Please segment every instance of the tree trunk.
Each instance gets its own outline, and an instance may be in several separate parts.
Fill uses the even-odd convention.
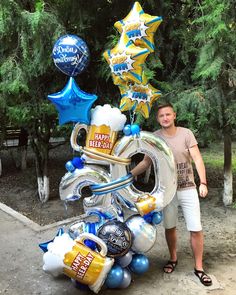
[[[38,186],[38,195],[41,202],[44,203],[49,199],[49,191],[50,193],[49,187],[48,166],[48,153],[49,147],[47,143],[43,142],[39,142],[38,139],[33,139],[32,142],[33,149],[35,153],[36,165],[37,182]]]
[[[5,116],[5,111],[0,108],[0,150],[2,149],[5,136],[6,129]],[[2,176],[2,162],[0,157],[0,176]],[[0,155],[1,157],[1,152]]]
[[[223,198],[223,202],[225,206],[231,205],[233,202],[233,184],[232,165],[232,148],[231,135],[231,131],[229,127],[225,127],[224,130],[224,187]]]
[[[38,189],[38,193],[40,201],[43,203],[46,203],[44,202],[48,201],[49,197],[49,178],[46,176],[42,176],[44,177],[37,176]]]
[[[22,126],[21,129],[19,137],[18,150],[18,154],[20,155],[20,159],[19,165],[21,170],[25,170],[27,167],[27,156],[28,138],[28,132]]]
[[[21,165],[20,163],[21,170],[26,170],[27,166],[27,146],[23,146],[25,147],[21,147],[20,151],[21,159]]]

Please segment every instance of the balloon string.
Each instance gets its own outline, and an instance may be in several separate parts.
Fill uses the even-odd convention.
[[[72,147],[72,154],[74,158],[75,155],[75,151]],[[73,132],[75,125],[76,125],[74,121],[73,124],[72,132]],[[76,141],[77,143],[77,138]]]
[[[130,124],[132,125],[134,123],[135,117],[135,112],[130,112]]]

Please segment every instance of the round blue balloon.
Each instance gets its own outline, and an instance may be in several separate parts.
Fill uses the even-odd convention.
[[[84,160],[79,157],[75,157],[72,159],[72,163],[74,166],[75,167],[78,169],[82,169],[84,166]]]
[[[149,268],[149,261],[147,257],[145,255],[141,254],[135,254],[130,264],[129,263],[129,267],[131,271],[137,274],[142,274],[146,272]]]
[[[159,225],[157,224],[161,223],[162,219],[163,219],[163,215],[161,211],[159,212],[155,212],[153,211],[143,216],[144,220],[149,223],[153,225]]]
[[[132,135],[135,135],[140,133],[140,129],[139,125],[135,124],[134,124],[132,125],[131,126],[131,131]]]
[[[124,135],[128,136],[131,135],[131,125],[128,124],[124,126],[123,131]]]
[[[59,38],[56,42],[53,48],[53,59],[56,67],[64,73],[69,76],[75,76],[79,74],[88,66],[89,60],[89,50],[87,44],[79,37],[75,35],[66,35]]]
[[[68,161],[67,163],[66,161],[65,167],[67,171],[72,172],[76,169],[75,168],[72,162],[73,161]]]
[[[152,216],[152,221],[150,222],[154,225],[157,225],[162,222],[163,216],[162,212],[154,212]]]
[[[143,216],[144,220],[149,223],[153,223],[152,222],[153,213],[151,213],[153,212],[149,213]]]
[[[124,276],[124,271],[122,267],[116,264],[114,264],[109,273],[106,279],[105,284],[108,288],[117,288],[122,284]]]
[[[124,276],[122,282],[119,286],[119,288],[123,288],[122,289],[126,288],[130,285],[131,281],[132,277],[131,279],[131,274],[129,270],[125,268],[124,269]]]

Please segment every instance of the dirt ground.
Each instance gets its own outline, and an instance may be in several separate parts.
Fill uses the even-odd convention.
[[[205,238],[205,247],[204,260],[206,270],[211,274],[214,281],[214,287],[206,289],[202,287],[192,274],[193,265],[191,248],[189,247],[188,234],[186,231],[182,213],[179,214],[179,261],[178,270],[171,276],[163,275],[161,267],[168,258],[168,252],[166,248],[162,225],[158,226],[159,237],[157,241],[157,247],[149,253],[151,260],[151,266],[152,272],[147,276],[140,278],[136,281],[135,286],[126,290],[126,294],[132,294],[132,290],[137,294],[156,294],[155,289],[151,291],[148,289],[156,277],[168,283],[168,288],[160,282],[156,282],[156,286],[159,290],[158,294],[207,294],[210,292],[215,295],[231,295],[235,294],[236,286],[236,209],[230,208],[225,208],[222,203],[222,176],[214,172],[214,174],[208,175],[208,181],[210,180],[209,194],[207,199],[201,200],[202,220]],[[36,180],[32,155],[29,153],[27,170],[23,173],[17,170],[14,165],[14,152],[5,151],[1,152],[1,156],[3,167],[3,174],[0,178],[0,202],[4,203],[10,207],[26,216],[37,223],[43,225],[50,224],[57,221],[83,213],[82,208],[82,202],[74,203],[66,210],[58,195],[58,188],[60,180],[65,172],[64,163],[73,157],[72,151],[63,147],[59,149],[53,150],[51,154],[49,166],[49,172],[51,184],[51,194],[50,199],[47,203],[42,205],[37,198],[37,193],[35,185]],[[24,293],[27,294],[69,294],[66,292],[56,293],[48,288],[47,292],[37,293]],[[113,290],[106,290],[104,294],[109,295]],[[181,285],[181,291],[178,291],[177,285]],[[38,266],[37,272],[43,271]],[[147,287],[140,287],[141,282]],[[43,242],[43,240],[37,242]]]
[[[0,157],[2,161],[2,175],[0,178],[0,201],[10,207],[31,219],[32,220],[41,225],[45,225],[71,217],[75,216],[82,213],[82,203],[74,203],[65,207],[63,202],[59,199],[59,184],[62,177],[66,172],[65,165],[66,162],[74,157],[72,150],[68,146],[70,145],[64,145],[57,148],[50,150],[48,167],[49,171],[50,191],[50,197],[49,201],[43,204],[39,200],[37,194],[37,182],[34,161],[34,157],[30,149],[28,150],[27,159],[27,168],[24,172],[16,168],[17,156],[17,148],[11,148],[7,150],[0,151]]]

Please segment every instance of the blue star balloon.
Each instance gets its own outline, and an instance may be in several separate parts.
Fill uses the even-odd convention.
[[[81,73],[87,66],[89,62],[89,50],[87,44],[79,37],[75,35],[66,35],[59,38],[55,44],[53,48],[53,59],[55,64],[57,68],[67,75],[71,76],[75,76]]]
[[[76,83],[73,77],[70,77],[68,82],[62,91],[58,92],[54,94],[48,95],[48,99],[55,105],[59,113],[59,124],[61,125],[68,122],[78,122],[86,124],[90,124],[90,110],[94,102],[97,98],[97,96],[93,94],[85,93],[87,92],[82,91]]]

